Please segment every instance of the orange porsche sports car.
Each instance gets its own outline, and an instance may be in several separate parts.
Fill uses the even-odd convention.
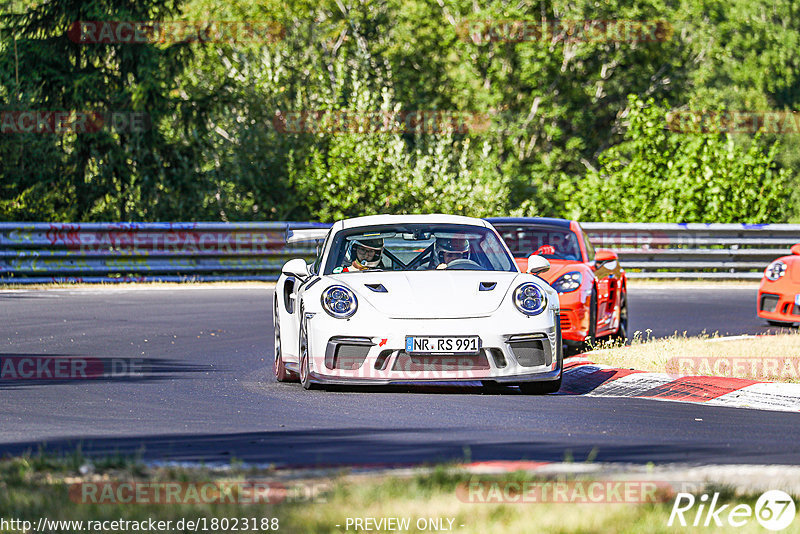
[[[550,270],[539,275],[560,293],[562,335],[565,343],[572,346],[591,345],[601,336],[613,336],[624,340],[627,336],[628,320],[626,274],[619,264],[617,253],[610,250],[594,249],[587,236],[577,221],[551,218],[489,218],[488,220],[502,236],[513,254],[521,271],[526,270],[528,256],[537,254],[547,258],[551,264]]]
[[[792,255],[781,257],[772,262],[765,270],[759,290],[757,300],[757,316],[766,319],[769,324],[777,326],[789,326],[800,321],[800,242],[791,247]]]

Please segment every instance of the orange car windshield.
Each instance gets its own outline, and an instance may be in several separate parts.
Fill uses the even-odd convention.
[[[582,261],[580,249],[576,235],[572,231],[546,227],[514,226],[494,225],[503,238],[515,257],[527,257],[533,254],[538,254],[550,259],[556,259],[576,261]]]

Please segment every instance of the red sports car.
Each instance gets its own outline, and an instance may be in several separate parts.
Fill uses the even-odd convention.
[[[800,243],[791,247],[792,255],[781,257],[770,263],[765,270],[759,290],[757,300],[757,316],[766,319],[769,324],[777,326],[790,326],[794,323],[800,322]]]
[[[577,221],[551,218],[488,218],[489,222],[498,230],[514,255],[520,270],[526,270],[528,256],[536,254],[546,257],[551,263],[550,270],[539,275],[558,291],[560,297],[562,334],[565,343],[574,346],[591,346],[601,336],[612,336],[623,340],[627,338],[628,320],[627,297],[627,278],[619,263],[617,254],[609,249],[594,249],[587,236]]]

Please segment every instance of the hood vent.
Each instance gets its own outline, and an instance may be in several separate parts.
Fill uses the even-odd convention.
[[[479,287],[479,291],[490,291],[494,289],[498,283],[494,282],[480,282]]]
[[[379,293],[388,293],[388,291],[383,285],[379,283],[374,283],[376,284],[365,284],[365,286],[374,292]]]

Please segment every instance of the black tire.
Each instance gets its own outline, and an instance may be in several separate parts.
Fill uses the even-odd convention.
[[[562,374],[557,380],[549,381],[520,383],[519,386],[521,392],[526,395],[541,395],[559,392],[562,382]]]
[[[303,307],[301,305],[300,312],[299,353],[300,381],[304,389],[309,390],[316,389],[319,387],[311,381],[310,375],[309,352],[307,334],[307,330]]]
[[[505,386],[493,380],[482,380],[481,383],[483,388],[486,393],[500,393],[506,390]]]
[[[596,287],[593,287],[590,299],[589,312],[589,331],[581,346],[581,351],[590,351],[596,344],[597,338],[596,334],[597,328],[597,291]]]
[[[282,351],[280,331],[279,308],[277,293],[274,300],[273,326],[274,332],[274,374],[278,382],[296,382],[300,379],[297,374],[287,369],[282,357]]]
[[[625,343],[628,338],[628,318],[627,295],[627,291],[624,291],[621,296],[620,303],[620,321],[618,331],[612,335],[612,339]]]
[[[767,323],[772,326],[781,327],[792,327],[794,323],[790,322],[777,321],[771,320],[767,320]]]
[[[565,357],[577,355],[582,351],[582,347],[583,343],[570,340],[563,340],[563,353]]]

